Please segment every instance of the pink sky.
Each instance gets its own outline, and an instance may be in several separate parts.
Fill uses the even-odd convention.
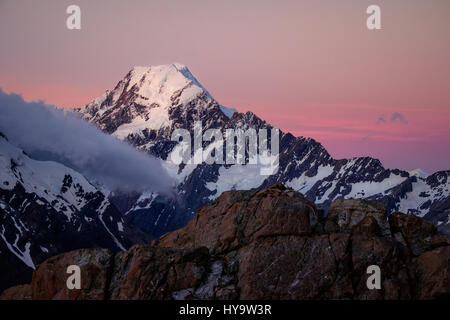
[[[264,119],[293,134],[312,137],[321,142],[334,157],[371,156],[379,158],[386,167],[408,169],[421,168],[430,173],[450,168],[450,0],[376,0],[268,1],[264,0],[216,1],[40,1],[0,0],[0,37],[1,41],[0,86],[7,92],[21,93],[27,101],[38,99],[67,108],[83,105],[112,87],[135,65],[153,65],[176,62],[186,64],[197,78],[221,104],[243,111],[251,110]],[[76,3],[81,6],[82,14],[82,31],[70,31],[65,28],[66,6]],[[382,11],[382,30],[370,31],[365,27],[366,9],[369,4],[378,4]]]

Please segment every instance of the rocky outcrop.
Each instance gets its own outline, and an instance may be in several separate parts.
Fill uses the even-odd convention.
[[[167,234],[147,245],[137,245],[128,250],[114,254],[106,250],[98,249],[80,250],[54,257],[41,264],[35,272],[30,286],[10,288],[0,296],[4,299],[28,298],[37,299],[434,299],[450,297],[450,239],[439,235],[432,224],[412,215],[395,213],[387,217],[384,206],[373,201],[349,199],[334,201],[327,217],[301,194],[281,185],[276,185],[260,191],[230,191],[224,193],[210,205],[202,207],[185,228]],[[66,267],[72,264],[80,265],[82,272],[82,289],[69,291],[66,286]],[[368,278],[367,267],[371,265],[378,265],[381,271],[381,289],[368,289],[366,284]]]

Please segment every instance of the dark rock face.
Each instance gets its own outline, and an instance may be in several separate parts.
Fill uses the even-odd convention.
[[[223,298],[232,298],[237,297],[236,288],[233,283],[234,277],[232,267],[226,260],[211,256],[206,248],[202,247],[192,250],[177,250],[148,245],[150,246],[136,246],[129,251],[116,255],[112,278],[109,290],[109,299],[185,299],[194,298],[198,299]]]
[[[35,271],[31,286],[10,288],[0,296],[4,299],[26,298],[30,296],[34,299],[274,299],[426,299],[450,298],[450,239],[439,235],[432,224],[410,215],[395,213],[388,219],[383,205],[372,201],[342,200],[332,204],[332,213],[327,217],[301,194],[281,185],[276,185],[260,191],[226,191],[209,206],[203,206],[185,228],[169,233],[147,245],[136,245],[127,251],[114,254],[98,249],[76,251],[49,259]],[[72,293],[65,289],[66,271],[67,265],[81,263],[82,275],[82,289]],[[381,290],[368,290],[366,283],[368,278],[367,269],[372,264],[381,268]]]
[[[399,212],[395,212],[390,215],[389,220],[391,230],[395,233],[399,233],[399,237],[403,238],[407,245],[416,256],[431,248],[433,241],[437,235],[437,230],[431,222],[424,220],[412,215],[405,215]]]
[[[417,259],[417,268],[415,273],[417,284],[416,290],[418,298],[449,298],[450,278],[449,280],[450,268],[449,260],[450,252],[450,247],[448,246],[438,248],[423,254]]]

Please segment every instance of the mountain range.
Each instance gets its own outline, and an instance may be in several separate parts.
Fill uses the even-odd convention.
[[[347,159],[334,159],[320,143],[308,137],[296,137],[287,132],[280,131],[279,170],[275,175],[263,176],[257,173],[258,165],[181,164],[176,166],[169,160],[176,144],[170,138],[174,129],[181,128],[193,131],[194,121],[201,121],[204,129],[218,128],[223,131],[229,128],[253,129],[272,128],[270,124],[250,112],[242,113],[219,104],[184,65],[176,63],[168,65],[132,68],[115,87],[83,107],[75,110],[85,120],[93,124],[103,131],[165,161],[167,169],[176,180],[177,201],[155,194],[110,194],[110,199],[125,215],[126,220],[141,227],[151,236],[156,237],[185,225],[192,217],[198,208],[209,203],[224,191],[237,189],[260,189],[280,182],[302,193],[310,200],[326,211],[335,198],[362,198],[380,201],[385,204],[389,212],[400,211],[417,215],[433,222],[441,233],[450,233],[450,171],[441,171],[428,175],[420,170],[409,171],[384,168],[380,160],[369,157],[362,157]]]
[[[299,192],[326,212],[334,200],[342,198],[361,198],[383,202],[388,212],[399,211],[416,215],[434,223],[441,233],[450,234],[450,171],[441,171],[428,175],[418,170],[410,172],[398,169],[385,169],[379,160],[368,157],[335,160],[320,143],[311,138],[294,136],[280,130],[279,139],[279,170],[271,176],[260,175],[260,164],[241,165],[194,163],[177,165],[169,160],[177,144],[170,139],[174,129],[186,129],[192,132],[195,122],[201,121],[204,130],[211,129],[270,129],[274,127],[251,112],[242,113],[219,104],[184,65],[172,64],[149,67],[135,67],[112,89],[83,107],[74,110],[75,114],[99,129],[161,160],[165,169],[173,180],[175,196],[155,192],[111,189],[87,178],[77,170],[57,161],[44,161],[33,158],[0,131],[0,265],[0,290],[12,285],[29,282],[33,270],[45,259],[74,249],[99,247],[121,252],[137,243],[146,243],[168,232],[184,227],[194,216],[200,207],[210,204],[226,190],[261,190],[275,184],[281,183]]]

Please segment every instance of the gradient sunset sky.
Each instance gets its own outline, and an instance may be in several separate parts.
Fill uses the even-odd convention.
[[[314,0],[300,1],[232,0],[84,1],[44,1],[0,0],[0,87],[7,92],[19,93],[27,100],[40,100],[66,108],[82,106],[112,87],[135,65],[147,66],[177,62],[185,64],[219,103],[243,112],[250,110],[265,120],[290,133],[314,138],[323,144],[334,157],[372,156],[380,159],[386,167],[408,169],[421,168],[429,173],[450,168],[450,0]],[[369,31],[366,27],[366,8],[372,4],[380,5],[382,12],[382,30]],[[82,30],[67,30],[65,9],[71,4],[80,5],[82,14]]]

